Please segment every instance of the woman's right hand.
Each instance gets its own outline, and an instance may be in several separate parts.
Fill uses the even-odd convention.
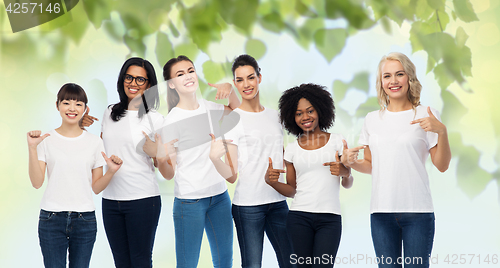
[[[80,127],[82,128],[91,126],[94,122],[95,121],[99,121],[98,118],[94,117],[89,115],[90,108],[91,107],[87,106],[86,112],[82,118],[80,123]]]
[[[41,131],[39,130],[33,130],[35,131],[30,131],[27,133],[27,137],[28,147],[37,149],[35,148],[47,137],[51,135],[47,133],[45,135],[41,136]]]
[[[265,180],[267,184],[271,186],[279,182],[280,173],[284,173],[287,171],[280,169],[274,169],[271,157],[269,157],[269,165],[265,175]]]
[[[345,140],[341,140],[343,141],[343,153],[341,157],[341,161],[344,166],[349,167],[353,164],[358,160],[358,155],[360,150],[366,148],[364,145],[352,148],[348,148],[347,144]]]

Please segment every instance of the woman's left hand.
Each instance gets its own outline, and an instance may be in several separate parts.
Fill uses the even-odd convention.
[[[142,132],[145,137],[145,142],[143,146],[143,150],[149,157],[154,158],[152,157],[157,157],[157,149],[158,147],[156,141],[152,141],[148,135],[143,131]]]
[[[419,123],[420,127],[425,131],[427,132],[429,131],[434,132],[438,134],[442,134],[446,133],[446,126],[437,119],[432,113],[430,107],[428,107],[427,110],[429,117],[425,117],[420,119],[413,120],[410,124],[415,124]]]
[[[329,162],[322,164],[325,166],[330,166],[330,170],[332,175],[337,176],[341,176],[345,177],[349,176],[350,172],[349,169],[344,166],[341,161],[337,151],[335,155],[336,161],[337,162]]]
[[[108,170],[113,171],[111,172],[116,173],[121,166],[123,162],[118,156],[112,155],[108,158],[104,152],[101,152],[102,155],[105,160],[108,167]]]
[[[209,86],[214,87],[217,89],[215,100],[217,100],[229,98],[229,97],[233,90],[232,86],[230,83],[226,83],[216,84],[208,83]]]

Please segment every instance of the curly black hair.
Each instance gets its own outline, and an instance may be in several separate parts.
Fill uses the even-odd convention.
[[[334,102],[330,93],[325,86],[309,83],[307,84],[302,84],[284,91],[279,100],[279,110],[280,122],[288,132],[298,137],[303,134],[303,130],[295,123],[295,116],[299,100],[303,98],[307,99],[317,111],[319,119],[319,128],[324,131],[333,126],[335,119],[335,109]]]

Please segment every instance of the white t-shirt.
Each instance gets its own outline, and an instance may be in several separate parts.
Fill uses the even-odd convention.
[[[66,211],[87,212],[95,210],[93,199],[92,184],[92,170],[106,164],[104,159],[101,154],[104,149],[102,141],[99,137],[85,131],[80,136],[71,138],[60,135],[57,131],[53,130],[47,133],[51,134],[41,142],[37,147],[38,160],[45,162],[47,171],[47,186],[41,202],[40,208],[49,211],[57,212]]]
[[[265,182],[265,174],[269,165],[268,159],[270,156],[273,161],[273,167],[277,169],[283,169],[283,133],[279,119],[278,113],[274,110],[267,108],[263,111],[259,112],[247,112],[238,108],[233,111],[240,115],[240,119],[237,126],[232,130],[225,134],[225,139],[232,139],[234,144],[238,146],[238,167],[239,175],[233,199],[233,204],[241,206],[252,206],[266,204],[285,200],[286,198]],[[281,174],[279,181],[284,182],[283,174]]]
[[[165,118],[165,125],[163,129],[162,139],[165,143],[174,139],[179,139],[173,146],[177,147],[175,183],[174,191],[175,197],[182,199],[198,199],[217,195],[227,191],[226,180],[216,171],[215,167],[209,158],[211,143],[210,133],[214,133],[216,137],[220,137],[219,124],[224,111],[224,105],[204,100],[198,100],[199,106],[196,110],[187,110],[175,107],[171,110]],[[207,110],[210,114],[211,119],[208,117]]]
[[[433,212],[433,207],[428,177],[425,167],[425,162],[429,155],[429,150],[437,144],[438,134],[433,132],[426,132],[417,124],[409,124],[413,120],[428,117],[427,106],[418,106],[415,113],[413,109],[400,112],[391,112],[387,110],[370,112],[366,117],[359,140],[359,144],[369,145],[372,159],[372,178],[371,213],[380,212]],[[438,111],[431,109],[432,113],[440,120]]]
[[[105,110],[101,126],[102,137],[108,156],[114,154],[122,159],[123,163],[103,192],[103,198],[114,200],[136,200],[159,195],[159,188],[155,173],[155,168],[152,159],[142,150],[145,140],[142,130],[151,137],[162,127],[164,120],[163,116],[154,110],[151,110],[141,118],[138,117],[138,111],[127,110],[125,115],[116,122],[110,118],[111,106]]]
[[[316,213],[329,213],[341,215],[341,211],[339,197],[340,177],[331,175],[330,166],[322,165],[327,162],[336,162],[335,153],[338,152],[340,156],[343,151],[343,135],[331,133],[328,141],[323,147],[313,150],[306,150],[300,147],[297,140],[287,146],[284,156],[285,160],[293,164],[296,172],[296,193],[292,204],[289,210]]]

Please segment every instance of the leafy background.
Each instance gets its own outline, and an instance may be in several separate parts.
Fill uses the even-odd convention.
[[[433,256],[440,266],[446,266],[445,257],[449,255],[450,266],[454,254],[477,254],[471,264],[483,263],[488,254],[500,254],[499,210],[500,116],[499,96],[497,84],[500,62],[500,0],[344,0],[261,0],[196,0],[178,1],[82,0],[66,15],[38,27],[12,34],[4,5],[0,5],[0,72],[2,104],[0,108],[0,168],[4,170],[0,183],[0,267],[43,267],[37,239],[37,223],[38,207],[43,191],[31,188],[27,173],[27,153],[25,133],[33,129],[51,130],[60,124],[54,105],[57,91],[63,83],[71,81],[82,85],[89,94],[91,113],[100,118],[106,106],[117,101],[116,78],[123,61],[130,56],[143,56],[153,63],[160,81],[162,66],[169,58],[182,54],[193,58],[199,74],[201,94],[208,99],[214,99],[214,91],[205,84],[231,80],[230,62],[238,54],[249,53],[258,59],[263,71],[262,99],[265,106],[275,108],[281,91],[307,81],[329,86],[336,102],[337,120],[331,131],[341,133],[354,145],[366,112],[379,109],[375,96],[375,72],[380,57],[392,51],[407,53],[417,66],[419,78],[423,84],[422,103],[437,108],[448,128],[453,157],[450,169],[443,175],[428,163],[437,221]],[[338,257],[357,257],[357,262],[348,261],[349,265],[373,266],[368,257],[374,258],[369,229],[370,176],[355,173],[356,181],[353,189],[341,192],[343,215],[343,235]],[[175,267],[175,254],[172,218],[173,183],[160,180],[163,204],[153,257],[155,267]],[[113,262],[100,219],[99,229],[91,267],[113,267]],[[275,267],[276,263],[270,244],[266,241],[263,267]],[[211,267],[209,247],[204,239],[199,267]],[[240,264],[238,244],[234,238],[234,267]],[[162,104],[160,111],[166,115],[165,89],[161,84]],[[88,130],[98,135],[101,127],[97,123]],[[96,196],[97,213],[100,218],[100,197]],[[467,255],[467,265],[472,256]]]

